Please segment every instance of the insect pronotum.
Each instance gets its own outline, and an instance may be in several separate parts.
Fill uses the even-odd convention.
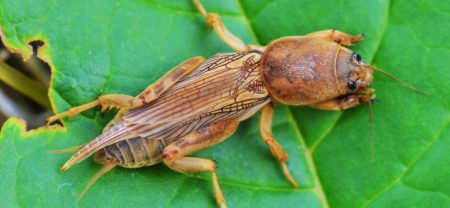
[[[223,41],[236,51],[236,53],[219,54],[207,59],[200,57],[192,58],[175,67],[136,97],[118,94],[101,95],[97,100],[68,110],[48,119],[49,124],[61,118],[73,116],[81,112],[99,105],[105,111],[111,108],[120,109],[111,122],[105,127],[104,132],[86,145],[59,151],[79,151],[62,166],[61,171],[65,171],[75,164],[95,153],[94,160],[104,166],[92,179],[80,194],[79,200],[98,178],[116,166],[131,168],[147,166],[162,162],[173,170],[184,173],[193,172],[211,172],[213,188],[218,205],[222,207],[226,205],[215,171],[215,162],[209,159],[188,157],[188,155],[221,142],[231,135],[241,122],[261,110],[260,131],[263,139],[273,155],[279,162],[283,173],[288,181],[296,188],[297,184],[286,166],[288,159],[287,154],[271,134],[271,122],[274,102],[290,105],[305,105],[316,109],[333,110],[343,110],[370,102],[375,99],[375,92],[370,86],[374,70],[390,75],[363,62],[359,54],[353,52],[345,47],[363,40],[363,35],[351,35],[335,30],[320,31],[301,36],[286,37],[275,40],[265,47],[245,44],[224,27],[218,14],[208,13],[198,0],[192,1],[205,19]]]

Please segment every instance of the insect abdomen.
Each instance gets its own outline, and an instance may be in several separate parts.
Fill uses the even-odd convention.
[[[140,137],[136,137],[131,139],[121,141],[105,147],[97,152],[95,156],[95,161],[99,163],[103,163],[104,161],[113,159],[117,161],[119,166],[127,168],[137,168],[145,166],[149,166],[158,163],[162,161],[162,152],[166,145],[163,140],[151,139],[144,138]]]

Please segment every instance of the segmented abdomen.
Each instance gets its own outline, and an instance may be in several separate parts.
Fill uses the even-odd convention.
[[[105,147],[98,151],[95,156],[95,160],[99,163],[102,163],[107,160],[115,160],[118,162],[118,166],[121,166],[127,168],[137,168],[145,166],[149,166],[158,163],[162,161],[162,153],[167,144],[168,146],[170,141],[165,140],[149,139],[140,137],[136,137],[131,139],[121,141]]]

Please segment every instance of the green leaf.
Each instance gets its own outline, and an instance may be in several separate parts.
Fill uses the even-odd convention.
[[[273,128],[275,136],[289,154],[289,168],[301,186],[296,190],[285,180],[277,163],[260,137],[258,130],[258,116],[242,123],[237,133],[221,144],[200,152],[198,155],[219,161],[218,175],[229,207],[300,207],[448,207],[450,203],[450,153],[447,149],[450,145],[450,75],[448,71],[450,52],[448,37],[450,25],[450,3],[446,1],[349,1],[266,0],[220,1],[204,1],[206,9],[220,14],[229,29],[248,43],[265,45],[275,38],[333,28],[352,34],[365,33],[368,38],[353,49],[361,53],[365,60],[428,92],[428,96],[416,94],[380,74],[375,74],[374,88],[380,101],[373,106],[374,148],[374,160],[370,158],[369,115],[366,105],[343,112],[327,112],[298,107],[277,106]],[[207,57],[219,52],[231,51],[205,23],[190,1],[119,1],[105,0],[86,3],[63,1],[11,1],[0,2],[0,26],[4,43],[8,49],[28,57],[33,53],[27,42],[40,39],[46,44],[37,54],[50,64],[53,75],[50,96],[53,107],[58,112],[94,100],[101,94],[119,93],[135,95],[171,68],[187,58],[199,55]],[[174,172],[162,165],[138,169],[116,169],[102,177],[79,203],[75,200],[83,188],[100,167],[89,158],[63,174],[57,170],[72,154],[47,154],[51,150],[62,149],[86,143],[98,135],[112,114],[103,117],[93,110],[64,121],[65,128],[42,128],[25,133],[25,124],[20,119],[12,118],[5,123],[0,134],[0,207],[166,207],[170,206],[197,207],[215,207],[209,174],[185,175]]]

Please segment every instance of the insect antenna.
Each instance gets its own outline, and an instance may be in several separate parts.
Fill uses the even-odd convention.
[[[369,99],[368,103],[369,117],[370,139],[370,156],[372,162],[374,158],[374,153],[373,136],[373,123],[372,106],[372,100]]]
[[[367,65],[366,66],[374,70],[375,71],[379,72],[392,79],[398,82],[406,88],[410,89],[410,90],[423,95],[429,95],[424,91],[414,87],[398,78],[391,74],[385,71],[370,65],[365,64]]]
[[[117,162],[113,160],[110,160],[106,162],[101,170],[97,172],[94,176],[88,183],[80,194],[77,200],[78,201],[80,201],[86,193],[91,186],[103,175],[108,172],[113,168],[117,166],[118,163]]]

